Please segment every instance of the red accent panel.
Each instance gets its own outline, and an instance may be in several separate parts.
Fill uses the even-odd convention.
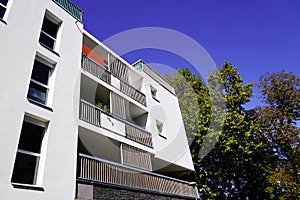
[[[102,66],[104,66],[105,60],[104,58],[100,56],[88,47],[87,46],[83,44],[82,49],[82,53],[86,55],[93,60]]]

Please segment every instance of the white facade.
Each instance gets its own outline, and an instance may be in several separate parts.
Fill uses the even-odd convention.
[[[141,71],[144,77],[143,85],[143,89],[147,97],[147,100],[149,112],[149,117],[147,122],[148,130],[152,132],[153,136],[153,143],[155,151],[155,155],[153,161],[153,169],[158,170],[165,167],[167,168],[160,171],[169,172],[173,171],[177,173],[181,171],[185,171],[194,170],[185,131],[183,122],[179,106],[178,100],[174,92],[170,91],[150,76],[144,71]],[[157,127],[157,123],[162,123],[163,129],[161,133],[158,132]],[[156,95],[154,98],[151,93],[151,89],[156,90]]]
[[[74,18],[64,10],[51,0],[34,0],[30,1],[18,0],[9,0],[10,7],[5,14],[5,19],[6,24],[0,22],[0,36],[1,40],[0,57],[1,62],[0,75],[0,109],[2,114],[0,117],[1,124],[0,129],[0,146],[1,150],[0,157],[0,192],[1,199],[21,199],[25,200],[40,199],[74,199],[76,178],[77,135],[78,129],[78,101],[72,101],[79,98],[79,78],[80,68],[83,25]],[[40,180],[30,189],[18,189],[12,186],[11,180],[24,116],[30,116],[37,119],[42,122],[49,122],[48,127],[44,137],[40,163],[37,178]],[[52,111],[36,105],[28,101],[27,96],[34,60],[37,55],[55,64],[49,87],[49,93],[47,101],[47,105]],[[44,47],[39,43],[39,38],[44,17],[46,10],[62,21],[61,26],[58,31],[56,52],[60,55],[55,54]],[[36,188],[44,188],[44,191],[38,191],[33,189]]]
[[[6,11],[0,21],[0,58],[1,62],[0,73],[0,110],[2,114],[0,118],[0,199],[20,199],[24,200],[43,199],[59,199],[70,200],[76,198],[76,184],[82,177],[77,177],[78,152],[97,158],[151,172],[167,174],[182,174],[194,170],[176,95],[164,87],[144,70],[137,69],[115,54],[83,29],[83,25],[78,16],[79,12],[70,14],[53,0],[8,0],[7,5],[0,5]],[[89,46],[92,52],[86,57],[89,61],[99,57],[100,67],[103,57],[104,67],[108,64],[108,76],[99,78],[94,71],[96,65],[88,65],[84,68],[82,53],[83,45]],[[119,71],[118,64],[116,66],[117,72],[112,73],[112,58],[119,60],[126,73],[126,77],[121,78],[115,75]],[[31,162],[35,161],[35,169],[33,173],[21,163],[26,157]],[[36,127],[35,132],[42,134],[28,140],[29,133],[25,127]],[[141,163],[134,164],[130,156],[141,155]],[[110,114],[99,109],[99,103],[108,106]],[[123,153],[126,148],[140,153],[136,154]],[[45,78],[42,74],[47,74],[46,80],[43,84]],[[28,173],[22,177],[21,172]],[[37,142],[39,147],[33,148]]]

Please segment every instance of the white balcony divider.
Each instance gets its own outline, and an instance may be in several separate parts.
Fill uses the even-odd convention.
[[[88,57],[86,55],[82,54],[82,68],[100,79],[109,84],[111,84],[111,73],[106,70],[103,66],[101,66],[97,63]]]
[[[123,165],[109,161],[97,158],[82,154],[79,154],[78,163],[78,180],[82,180],[89,181],[92,183],[97,183],[113,184],[113,185],[145,190],[160,193],[182,196],[183,197],[197,198],[198,196],[197,187],[192,185],[188,182],[147,171],[128,166]]]
[[[142,169],[150,171],[152,170],[151,159],[150,154],[147,152],[137,148],[124,144],[121,145],[122,159],[122,164],[128,165]]]

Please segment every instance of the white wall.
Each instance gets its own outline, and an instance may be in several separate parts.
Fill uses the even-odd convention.
[[[29,1],[19,0],[13,0],[11,9],[10,9],[6,19],[7,25],[0,22],[0,58],[1,62],[0,71],[0,159],[0,199],[20,199],[24,200],[59,199],[69,200],[74,199],[75,192],[76,168],[76,164],[78,117],[81,48],[82,42],[82,24],[78,22],[69,14],[50,0],[33,0]],[[23,118],[25,113],[35,116],[50,122],[48,132],[48,141],[46,149],[43,178],[41,186],[44,188],[44,192],[32,190],[12,188],[11,179],[20,134]],[[53,90],[53,97],[50,104],[53,112],[32,104],[26,98],[34,60],[37,51],[51,60],[56,62],[55,83],[51,89]],[[59,47],[58,56],[41,46],[38,42],[41,27],[46,8],[63,21],[62,25],[61,40]]]
[[[122,122],[107,115],[103,113],[101,113],[101,127],[108,130],[116,133],[125,137],[126,136],[125,131],[125,123]]]
[[[193,164],[189,148],[185,131],[181,114],[177,97],[151,78],[145,72],[141,72],[144,76],[142,91],[146,94],[147,100],[147,106],[149,110],[149,114],[146,129],[152,133],[153,137],[153,143],[155,154],[155,158],[159,158],[152,161],[156,161],[163,160],[167,163],[173,163],[179,167],[177,169],[173,168],[172,170],[176,170],[180,171],[187,170],[194,170]],[[156,120],[163,123],[163,134],[166,138],[159,136],[156,125]],[[150,86],[154,87],[157,91],[156,99],[152,98],[150,90]],[[153,163],[153,166],[167,167],[168,166],[162,166],[158,163]],[[154,170],[160,170],[157,167],[157,169],[154,167]]]

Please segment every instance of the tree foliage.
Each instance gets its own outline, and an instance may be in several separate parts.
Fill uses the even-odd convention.
[[[171,75],[172,77],[168,76],[164,77],[172,84],[175,89],[179,102],[181,108],[181,112],[188,137],[190,144],[194,141],[200,144],[200,141],[194,140],[195,137],[199,138],[198,136],[202,134],[207,132],[208,128],[210,112],[211,112],[210,107],[210,103],[208,93],[208,89],[205,85],[201,78],[192,74],[190,70],[186,69],[179,69]]]
[[[268,185],[265,189],[270,195],[272,199],[300,199],[300,129],[296,126],[296,122],[300,119],[300,78],[290,73],[283,71],[271,73],[267,73],[260,78],[259,87],[262,94],[263,102],[267,105],[257,108],[257,115],[261,128],[261,140],[265,141],[265,156],[267,159],[262,163],[262,167],[267,171],[268,177],[267,181]]]
[[[204,187],[209,187],[214,193],[216,197],[224,199],[260,199],[266,196],[265,192],[259,189],[265,177],[263,172],[256,164],[257,158],[261,157],[258,150],[262,144],[256,139],[256,132],[258,128],[255,123],[254,117],[253,113],[245,109],[244,105],[249,102],[252,95],[252,89],[253,83],[248,83],[244,84],[242,78],[237,71],[237,68],[226,61],[221,68],[217,68],[216,72],[212,73],[208,79],[211,99],[214,101],[224,98],[224,103],[225,115],[223,127],[220,135],[216,144],[210,153],[201,160],[201,165],[199,169],[201,172],[201,184],[204,183]],[[202,197],[206,198],[211,198],[204,192]],[[219,86],[222,84],[223,88]]]
[[[195,166],[199,165],[198,153],[200,149],[202,141],[202,135],[206,135],[209,126],[211,113],[211,106],[208,91],[208,89],[201,78],[191,73],[190,69],[179,69],[171,75],[173,76],[167,76],[165,77],[173,86],[176,92],[178,98],[182,116],[190,147],[190,149]],[[195,181],[199,182],[200,173],[197,169],[193,174],[188,174],[190,175],[185,178]]]
[[[249,110],[245,109],[245,104],[251,100],[253,83],[244,83],[236,68],[226,61],[221,68],[210,74],[207,85],[197,76],[193,74],[187,69],[179,69],[171,76],[166,78],[173,84],[178,97],[180,106],[189,141],[190,147],[195,168],[194,172],[185,177],[190,181],[198,181],[199,192],[201,199],[300,199],[300,130],[296,122],[300,120],[300,79],[291,73],[283,71],[263,75],[258,83],[265,106]]]
[[[262,170],[254,163],[255,158],[260,156],[255,149],[260,148],[260,143],[256,140],[255,135],[257,128],[255,124],[254,115],[249,111],[245,110],[244,105],[250,101],[253,83],[244,84],[242,78],[238,73],[236,68],[226,61],[224,65],[215,72],[210,74],[208,81],[209,85],[205,86],[202,80],[198,77],[192,74],[186,69],[179,69],[178,74],[168,78],[172,82],[179,97],[179,101],[182,112],[185,112],[187,102],[188,98],[182,101],[180,99],[184,93],[182,93],[182,87],[178,87],[180,79],[176,78],[180,73],[188,83],[193,87],[197,97],[198,105],[192,105],[199,107],[199,119],[197,132],[190,146],[196,172],[188,177],[192,180],[197,180],[200,188],[200,198],[207,199],[221,198],[223,199],[234,198],[238,199],[253,198],[260,199],[265,196],[265,192],[256,188],[262,186],[258,182],[262,182],[265,177]],[[203,147],[212,151],[205,153],[205,157],[201,151]],[[189,111],[182,116],[189,118]],[[188,120],[184,120],[186,127],[189,127]],[[207,147],[214,145],[212,149]]]

